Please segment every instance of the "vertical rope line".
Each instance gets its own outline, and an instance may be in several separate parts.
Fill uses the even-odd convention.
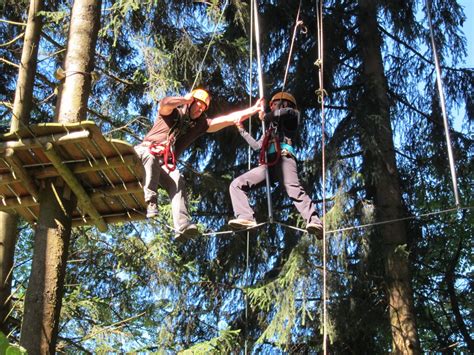
[[[253,39],[254,31],[253,33],[254,19],[253,4],[255,0],[251,0],[250,19],[250,37],[249,60],[249,107],[251,107],[253,102],[252,103],[253,85]],[[248,170],[252,169],[251,168],[251,154],[252,150],[250,144],[247,148],[248,160]],[[249,119],[249,133],[252,134],[252,121],[253,120]]]
[[[447,147],[452,182],[453,186],[456,207],[460,208],[460,204],[458,192],[457,179],[456,175],[454,158],[452,150],[452,147],[449,130],[449,125],[446,112],[445,99],[442,83],[441,72],[437,52],[434,36],[430,7],[430,0],[425,0],[427,14],[430,32],[431,42],[436,71],[437,85],[442,113]]]
[[[323,351],[324,355],[327,355],[327,325],[328,321],[327,308],[327,255],[326,223],[325,221],[326,209],[326,184],[325,161],[325,121],[324,98],[324,89],[323,74],[324,66],[323,55],[324,51],[323,44],[323,0],[316,0],[317,2],[316,6],[318,49],[318,53],[319,71],[318,76],[320,87],[319,86],[321,109],[321,138],[322,160],[322,193],[323,197],[322,206],[323,232],[323,293],[322,297],[323,303]]]
[[[264,93],[263,84],[263,78],[261,62],[260,42],[260,38],[259,23],[258,14],[257,1],[255,0],[253,1],[254,17],[255,38],[256,42],[257,62],[259,89],[260,98],[261,96],[262,98]]]
[[[249,32],[250,36],[249,51],[249,107],[253,106],[252,105],[253,81],[253,28],[254,24],[253,9],[253,2],[256,0],[251,0],[250,17],[250,28]],[[244,355],[248,355],[248,296],[246,292],[244,296],[245,306],[245,324]],[[250,233],[251,232],[247,231],[246,236],[246,258],[245,285],[249,285],[249,276],[250,272],[249,267],[249,251]],[[248,162],[248,171],[251,167],[251,148],[249,144],[247,148]],[[252,134],[252,126],[251,119],[249,119],[249,133]]]
[[[257,61],[258,74],[259,86],[259,97],[262,98],[264,97],[263,83],[263,79],[261,63],[260,42],[260,36],[258,16],[258,10],[256,0],[255,0],[253,4],[254,14],[254,22],[256,43]],[[266,151],[264,157],[265,167],[266,189],[267,198],[267,202],[269,222],[273,224],[273,216],[271,196],[269,172],[267,164],[267,156]],[[264,135],[266,131],[265,122],[266,121],[262,120],[262,129]]]
[[[248,296],[246,292],[245,294],[245,337],[244,354],[247,355],[248,353],[248,300]],[[250,233],[251,232],[247,231],[246,236],[246,277],[245,284],[248,285],[250,271],[249,268],[249,247]]]
[[[218,21],[215,25],[213,29],[212,35],[207,47],[206,51],[200,64],[199,68],[192,86],[190,92],[194,89],[200,75],[201,75],[204,63],[210,49],[210,48],[214,41],[217,31],[218,26],[221,24],[222,18],[226,8],[228,4],[228,0],[225,3],[223,8],[218,19]]]
[[[299,19],[302,1],[303,0],[300,0],[296,19],[292,38],[288,57],[287,64],[285,71],[283,83],[281,91],[285,91],[286,82],[290,64],[291,60],[294,43],[298,26],[302,23]]]
[[[254,21],[253,2],[256,0],[251,0],[250,17],[250,28],[249,35],[250,33],[249,64],[249,107],[253,106],[252,105],[253,83],[253,31]],[[245,332],[244,351],[244,355],[248,355],[248,296],[245,292]],[[249,263],[249,255],[250,231],[247,231],[246,236],[246,271],[245,284],[248,285],[250,276]],[[252,169],[251,168],[251,148],[249,144],[247,149],[248,161],[248,170]],[[252,122],[249,118],[249,133],[252,134]]]

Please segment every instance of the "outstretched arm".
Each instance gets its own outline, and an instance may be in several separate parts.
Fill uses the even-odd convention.
[[[263,98],[258,100],[256,104],[246,109],[238,111],[233,112],[227,115],[222,116],[212,119],[207,132],[210,133],[218,131],[223,128],[224,128],[233,124],[237,121],[241,122],[247,119],[256,113],[263,112]]]
[[[170,115],[175,108],[181,105],[187,105],[191,104],[194,100],[194,98],[189,94],[184,97],[167,97],[163,98],[160,102],[159,109],[159,114],[163,116],[167,116]]]
[[[260,139],[258,141],[251,136],[250,133],[245,130],[242,125],[237,125],[238,130],[241,136],[243,137],[253,150],[257,150],[261,149],[263,140],[263,137]]]

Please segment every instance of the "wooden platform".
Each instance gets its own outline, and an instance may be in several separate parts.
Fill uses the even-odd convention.
[[[0,211],[14,211],[31,223],[35,223],[38,219],[40,206],[38,199],[38,192],[46,179],[54,178],[55,183],[68,185],[78,198],[78,206],[73,215],[73,225],[94,224],[102,231],[107,229],[106,224],[145,218],[146,205],[144,201],[142,186],[143,167],[132,146],[126,142],[112,139],[106,139],[94,122],[84,121],[72,124],[48,123],[31,126],[14,133],[0,135]]]

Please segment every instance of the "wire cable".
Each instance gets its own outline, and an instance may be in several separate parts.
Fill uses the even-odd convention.
[[[285,90],[286,82],[289,69],[292,56],[293,48],[295,40],[297,28],[301,25],[303,25],[303,21],[300,21],[299,19],[302,2],[302,0],[300,0],[294,28],[291,43],[289,52],[288,56],[287,65],[285,71],[284,78],[281,91],[284,92]]]
[[[222,18],[226,8],[227,8],[228,4],[228,0],[226,0],[226,1],[218,19],[218,21],[215,25],[213,29],[211,39],[208,44],[206,51],[200,64],[199,68],[192,86],[190,91],[192,91],[195,87],[200,76],[202,72],[205,60],[214,41],[217,31],[218,26],[221,24]]]
[[[427,217],[445,214],[448,213],[474,209],[474,206],[462,206],[458,207],[456,206],[445,209],[409,216],[393,219],[375,222],[354,226],[338,228],[324,231],[325,235],[336,234],[338,233],[361,229],[367,229],[371,227],[411,220],[420,219]],[[207,236],[231,234],[246,232],[266,225],[275,224],[304,233],[308,233],[306,229],[301,228],[288,224],[279,221],[275,221],[271,223],[269,221],[265,221],[244,229],[238,230],[210,231],[200,234],[202,236]],[[159,223],[171,231],[178,233],[180,232],[171,226],[164,223]],[[142,211],[132,208],[131,210],[139,214],[145,215]]]
[[[262,68],[261,63],[260,40],[260,36],[258,16],[258,10],[257,6],[256,1],[253,2],[254,16],[254,22],[256,43],[257,57],[258,76],[259,88],[259,94],[260,98],[264,98],[263,79]],[[267,164],[267,154],[266,151],[264,156],[265,166],[265,175],[266,185],[267,203],[269,219],[270,223],[274,222],[273,221],[273,214],[271,196],[271,190],[269,172]],[[266,121],[262,120],[262,129],[264,135],[266,131],[265,122]]]
[[[253,35],[254,19],[253,2],[257,0],[251,0],[250,15],[250,27],[249,34],[250,32],[249,49],[249,107],[252,107],[253,79]],[[245,309],[245,322],[244,345],[244,355],[248,355],[248,314],[249,306],[248,295],[246,292],[244,295]],[[246,236],[246,259],[245,280],[245,284],[248,285],[249,281],[250,267],[249,263],[250,245],[250,231],[247,231]],[[250,145],[248,145],[247,149],[248,163],[247,161],[248,170],[252,169],[251,168],[251,157],[252,151]],[[252,121],[253,120],[249,119],[249,134],[252,134]]]
[[[324,355],[327,355],[327,342],[328,334],[327,330],[328,324],[328,319],[327,304],[328,300],[327,281],[327,245],[325,215],[326,217],[326,177],[325,173],[326,169],[325,164],[325,114],[324,99],[325,95],[323,79],[324,75],[323,74],[324,65],[323,56],[324,51],[323,30],[323,0],[316,0],[316,7],[317,33],[318,58],[317,60],[319,71],[318,70],[319,87],[318,91],[321,108],[321,130],[322,170],[322,209],[323,231],[323,293],[322,297],[323,303],[323,351]]]
[[[445,99],[442,82],[440,66],[435,42],[430,7],[430,0],[425,0],[426,9],[429,27],[434,60],[435,64],[437,84],[439,95],[440,104],[442,112],[447,147],[448,153],[449,163],[451,175],[456,206],[460,206],[460,202],[459,198],[455,165],[454,158],[452,150],[452,145],[450,137],[449,129],[449,125],[447,117]]]

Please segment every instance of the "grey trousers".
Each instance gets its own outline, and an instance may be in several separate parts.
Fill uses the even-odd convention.
[[[175,229],[179,230],[192,222],[186,206],[185,182],[178,169],[170,171],[164,166],[162,157],[160,157],[150,154],[149,147],[138,145],[134,147],[137,154],[142,161],[144,167],[145,173],[143,184],[145,202],[150,203],[157,203],[157,190],[160,185],[166,190],[171,201],[172,215]]]
[[[297,167],[296,160],[289,156],[281,156],[280,160],[274,165],[269,168],[270,178],[273,182],[277,178],[285,188],[289,197],[301,215],[307,223],[321,223],[316,212],[314,204],[301,185],[297,173]],[[265,179],[265,166],[261,165],[243,174],[232,181],[229,189],[235,216],[236,218],[240,218],[248,220],[255,220],[254,213],[249,204],[247,192],[256,187],[264,185]]]

